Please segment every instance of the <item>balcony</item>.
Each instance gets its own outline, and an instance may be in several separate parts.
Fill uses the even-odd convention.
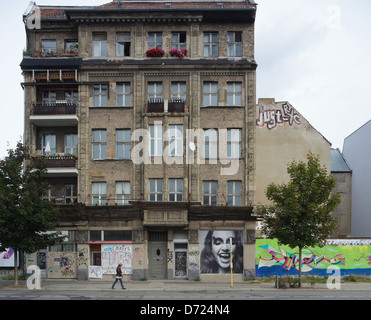
[[[162,99],[153,99],[147,102],[147,107],[146,109],[148,113],[162,113],[166,112],[171,113],[184,113],[185,111],[185,101],[180,99],[173,99],[169,101],[167,100],[162,101]]]
[[[72,102],[62,101],[58,101],[53,103],[34,103],[32,112],[31,110],[30,121],[38,126],[74,126],[78,124],[77,109],[76,104]]]
[[[58,155],[54,155],[36,156],[32,157],[32,161],[33,161],[35,165],[37,161],[44,160],[46,163],[48,177],[60,177],[77,176],[78,172],[77,165],[77,157],[74,155],[60,155],[56,154]]]

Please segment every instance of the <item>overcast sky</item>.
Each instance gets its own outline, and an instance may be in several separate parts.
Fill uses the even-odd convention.
[[[371,0],[254,0],[259,4],[256,18],[255,57],[259,66],[257,70],[257,98],[274,98],[278,101],[288,101],[328,140],[332,143],[332,147],[342,149],[344,138],[371,119]],[[24,110],[23,91],[20,84],[23,80],[19,66],[26,43],[25,33],[22,15],[28,6],[30,0],[15,0],[2,3],[0,24],[2,28],[2,48],[0,52],[1,80],[1,89],[2,97],[0,123],[0,158],[6,157],[8,148],[14,148],[19,140],[23,139],[24,123]],[[99,5],[109,2],[109,0],[36,0],[37,5]]]

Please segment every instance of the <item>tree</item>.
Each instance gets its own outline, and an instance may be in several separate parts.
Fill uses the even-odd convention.
[[[326,240],[337,226],[337,222],[331,213],[340,202],[340,195],[332,192],[336,184],[335,179],[327,171],[325,167],[321,167],[319,158],[310,153],[307,156],[307,163],[294,161],[288,165],[287,171],[290,177],[290,182],[279,185],[272,183],[267,187],[266,192],[267,199],[271,201],[271,205],[265,206],[258,206],[257,211],[258,215],[262,218],[262,234],[268,238],[276,238],[281,245],[286,245],[292,248],[298,247],[299,251],[299,287],[301,287],[301,272],[302,248],[317,246],[322,247]]]
[[[59,213],[57,209],[51,202],[43,200],[43,194],[49,189],[45,179],[46,167],[45,161],[38,161],[35,163],[31,161],[26,147],[19,141],[15,150],[9,149],[7,158],[0,160],[0,251],[10,248],[14,249],[14,285],[18,285],[18,271],[17,267],[18,257],[17,252],[33,253],[48,246],[63,241],[63,237],[57,232],[52,232],[58,224],[59,220]],[[25,166],[26,161],[29,165]]]

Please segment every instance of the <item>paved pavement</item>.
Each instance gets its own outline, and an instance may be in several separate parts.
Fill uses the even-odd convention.
[[[167,292],[172,291],[182,292],[189,291],[248,291],[271,290],[276,290],[273,282],[267,283],[261,283],[235,282],[232,288],[230,283],[177,280],[149,280],[147,281],[128,281],[123,283],[128,291],[163,291]],[[81,290],[102,291],[111,291],[112,281],[92,280],[80,281],[72,279],[43,279],[41,283],[41,290],[59,291],[72,290],[77,291]],[[340,283],[340,290],[371,291],[371,283],[353,282]],[[7,280],[0,280],[0,288],[15,290],[27,290],[26,281],[19,281],[19,288],[13,288],[13,281]],[[312,286],[309,284],[303,284],[303,288],[318,289],[323,289],[328,290],[327,284],[315,284]],[[121,290],[119,282],[114,289]]]

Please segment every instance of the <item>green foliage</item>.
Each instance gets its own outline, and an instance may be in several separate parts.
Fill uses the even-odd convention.
[[[26,148],[19,142],[15,150],[8,150],[8,158],[0,161],[0,241],[2,248],[7,247],[11,247],[16,250],[31,253],[62,241],[63,239],[58,232],[50,232],[58,225],[59,217],[58,211],[51,203],[41,198],[48,188],[44,176],[46,172],[46,165],[42,160],[35,163],[31,162]]]
[[[307,157],[307,163],[293,161],[288,167],[287,171],[290,177],[290,182],[279,185],[270,184],[266,191],[266,196],[273,204],[269,206],[258,206],[258,213],[263,220],[263,234],[269,238],[276,238],[280,244],[287,245],[293,248],[297,247],[301,248],[318,246],[322,247],[325,241],[336,227],[338,223],[331,213],[340,202],[340,198],[339,194],[331,193],[336,184],[335,180],[327,171],[325,167],[321,167],[319,158],[310,153]]]

